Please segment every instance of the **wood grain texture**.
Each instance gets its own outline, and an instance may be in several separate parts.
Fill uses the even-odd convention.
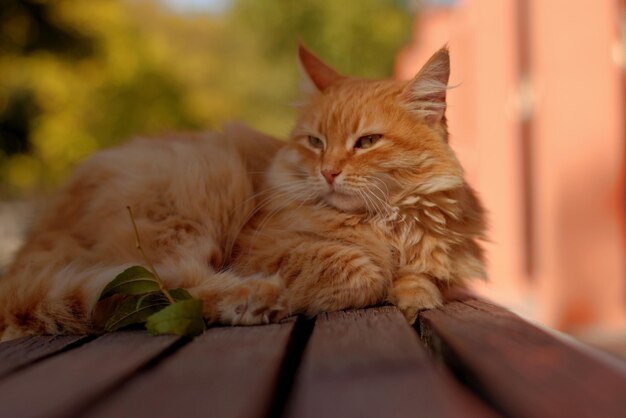
[[[355,417],[363,418],[370,417],[490,417],[495,415],[479,401],[468,393],[448,375],[437,369],[420,343],[415,331],[408,325],[400,312],[395,307],[382,307],[372,309],[330,313],[319,316],[307,347],[294,390],[294,395],[288,407],[288,416],[299,418],[338,417],[344,418]]]
[[[455,370],[457,374],[507,417],[611,417],[626,416],[626,376],[622,373],[564,343],[506,310],[487,302],[476,300],[451,302],[440,309],[421,312],[420,327],[423,339],[432,350]]]
[[[32,336],[18,339],[0,344],[0,378],[16,370],[24,367],[32,363],[59,352],[79,343],[81,340],[85,340],[88,337],[80,336]]]
[[[73,416],[104,393],[117,385],[173,344],[179,338],[171,336],[150,337],[146,332],[120,332],[105,335],[80,347],[44,360],[8,377],[0,382],[0,395],[1,415],[13,418],[31,417],[64,418]]]
[[[151,370],[128,384],[86,415],[90,417],[116,417],[120,416],[145,417],[216,417],[225,418],[234,417],[249,418],[266,416],[274,395],[276,383],[294,325],[294,321],[285,323],[261,326],[212,328]]]

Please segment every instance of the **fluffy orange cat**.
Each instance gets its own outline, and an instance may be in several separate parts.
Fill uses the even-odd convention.
[[[386,303],[395,304],[412,323],[419,310],[442,304],[442,290],[451,285],[463,285],[468,278],[484,276],[482,251],[478,243],[485,230],[483,211],[473,191],[464,180],[462,168],[448,144],[445,114],[449,64],[448,49],[438,50],[412,81],[370,80],[342,76],[301,46],[298,53],[308,84],[308,97],[289,141],[284,143],[237,125],[218,133],[135,140],[118,148],[102,151],[80,166],[54,202],[43,213],[6,276],[0,279],[0,333],[2,341],[30,334],[91,332],[90,313],[104,285],[129,266],[144,263],[136,248],[126,206],[133,208],[145,250],[169,288],[184,287],[204,302],[204,315],[209,323],[252,324],[272,322],[293,314],[315,315],[321,312]]]

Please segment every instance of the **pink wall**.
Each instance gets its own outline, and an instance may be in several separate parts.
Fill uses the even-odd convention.
[[[611,335],[625,331],[626,280],[623,220],[624,131],[623,46],[620,30],[621,5],[618,1],[467,0],[450,7],[424,9],[415,25],[414,41],[397,57],[398,78],[410,78],[434,51],[447,42],[450,48],[452,63],[451,84],[461,84],[450,92],[448,114],[452,144],[466,168],[469,180],[478,190],[490,212],[491,241],[488,245],[490,282],[476,287],[481,293],[543,323],[584,337],[589,332]],[[524,158],[522,142],[528,140],[528,159]]]

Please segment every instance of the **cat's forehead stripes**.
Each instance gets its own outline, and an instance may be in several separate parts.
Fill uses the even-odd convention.
[[[365,129],[364,124],[375,123],[376,115],[380,116],[384,110],[399,104],[399,95],[405,83],[397,81],[377,81],[357,79],[352,79],[330,89],[313,101],[308,109],[315,109],[312,116],[318,130],[325,132],[335,129],[342,129],[353,133]]]
[[[370,134],[384,134],[385,122],[380,118],[383,111],[382,107],[368,96],[362,97],[355,93],[351,94],[339,90],[335,92],[331,92],[317,103],[319,111],[310,114],[309,122],[303,121],[302,126],[307,128],[318,137],[325,136],[328,148],[339,142],[344,149],[351,150],[359,137]]]

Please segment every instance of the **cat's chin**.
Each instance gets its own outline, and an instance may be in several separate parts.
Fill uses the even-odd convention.
[[[335,191],[331,191],[333,192],[328,193],[324,198],[330,205],[341,211],[348,212],[358,212],[364,210],[364,204],[362,200],[357,196]]]

